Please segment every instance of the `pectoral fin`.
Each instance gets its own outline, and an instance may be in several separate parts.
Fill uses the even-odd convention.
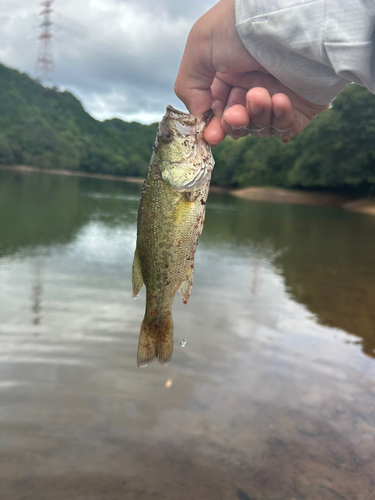
[[[187,304],[188,301],[191,293],[193,282],[193,268],[194,270],[193,264],[192,266],[189,270],[184,280],[179,289],[179,292],[181,297],[184,304]]]
[[[144,283],[142,275],[141,270],[140,262],[138,254],[138,250],[136,247],[132,269],[132,282],[133,294],[133,298],[137,297]]]

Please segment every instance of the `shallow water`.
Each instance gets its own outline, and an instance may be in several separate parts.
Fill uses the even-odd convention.
[[[136,302],[131,297],[131,265],[135,245],[136,215],[141,186],[97,180],[0,171],[0,470],[1,498],[5,500],[199,499],[248,500],[284,499],[375,500],[375,217],[317,208],[253,202],[210,193],[204,230],[197,252],[193,293],[187,306],[177,296],[174,304],[175,350],[169,367],[155,363],[145,369],[136,368],[136,350],[144,306],[144,289]]]

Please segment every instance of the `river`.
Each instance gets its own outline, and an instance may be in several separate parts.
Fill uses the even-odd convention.
[[[136,352],[145,299],[144,289],[137,300],[131,298],[131,266],[135,246],[137,209],[141,186],[111,181],[0,170],[0,476],[2,500],[152,500],[259,500],[274,499],[297,500],[375,500],[375,217],[337,210],[249,201],[211,192],[207,205],[206,223],[197,250],[193,292],[186,306],[177,295],[174,303],[175,345],[172,361],[166,368],[155,362],[143,370],[136,367]]]

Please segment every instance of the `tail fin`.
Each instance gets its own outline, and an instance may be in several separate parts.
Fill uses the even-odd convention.
[[[137,357],[137,363],[138,367],[144,367],[153,362],[156,357],[162,365],[167,365],[171,358],[173,350],[173,322],[171,313],[168,313],[160,320],[149,321],[145,316],[141,326],[140,334]]]

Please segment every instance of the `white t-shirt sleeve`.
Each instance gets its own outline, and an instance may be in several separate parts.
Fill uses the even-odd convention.
[[[259,63],[286,86],[309,101],[316,104],[328,104],[351,82],[367,87],[370,92],[375,93],[375,0],[236,0],[236,27],[242,41],[248,50]]]

